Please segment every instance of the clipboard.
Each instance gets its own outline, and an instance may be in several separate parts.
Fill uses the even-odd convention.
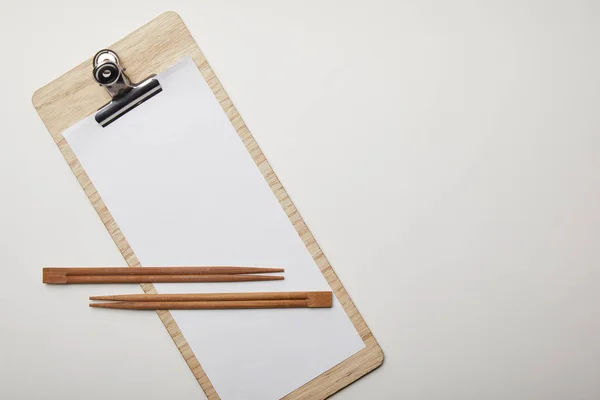
[[[228,118],[312,257],[333,291],[364,343],[365,348],[327,371],[286,395],[283,399],[321,399],[326,398],[380,366],[383,361],[383,353],[381,349],[280,182],[195,42],[179,15],[173,12],[166,12],[109,47],[117,54],[131,81],[142,82],[172,66],[183,57],[191,57],[222,107]],[[103,91],[92,78],[93,63],[91,58],[35,92],[31,101],[124,258],[130,267],[140,267],[140,263],[125,237],[63,135],[63,131],[96,112],[111,101],[110,91]],[[212,400],[220,397],[202,368],[201,360],[197,359],[169,311],[156,311],[207,397]],[[141,284],[145,293],[156,293],[154,286],[150,284]]]

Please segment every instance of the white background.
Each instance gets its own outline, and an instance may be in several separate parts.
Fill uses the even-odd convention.
[[[0,291],[0,398],[13,399],[202,399],[201,391],[156,315],[149,313],[89,313],[86,296],[111,290],[104,287],[46,287],[41,284],[41,265],[124,265],[122,258],[30,103],[33,91],[169,8],[180,13],[387,355],[383,367],[338,394],[338,399],[600,399],[600,251],[600,112],[600,6],[594,1],[316,1],[294,2],[262,1],[15,1],[0,2],[1,83],[0,89],[0,264],[3,285]]]

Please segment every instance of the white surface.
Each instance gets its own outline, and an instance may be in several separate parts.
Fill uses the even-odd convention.
[[[222,283],[156,284],[158,293],[262,292],[331,290],[312,258],[191,58],[187,57],[157,77],[163,89],[161,93],[103,129],[92,115],[66,131],[64,135],[143,266],[178,265],[231,265],[285,267],[285,281]],[[331,309],[221,310],[202,312],[186,310],[173,311],[172,315],[218,393],[224,399],[279,399],[364,348],[364,343],[336,298]]]
[[[0,152],[0,267],[11,280],[0,293],[3,320],[0,332],[0,399],[199,399],[199,387],[156,316],[144,313],[92,313],[87,307],[87,296],[124,290],[116,287],[46,287],[41,284],[41,264],[125,264],[31,105],[33,91],[168,8],[180,13],[385,351],[384,366],[336,395],[334,399],[489,400],[600,399],[600,278],[599,266],[600,214],[599,99],[600,87],[600,9],[590,1],[441,1],[415,2],[369,1],[247,2],[171,1],[4,1],[0,3],[0,40],[3,49],[2,80]],[[111,10],[110,24],[95,16],[102,8]]]

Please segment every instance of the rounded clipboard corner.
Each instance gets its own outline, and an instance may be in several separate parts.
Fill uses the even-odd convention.
[[[42,102],[41,100],[41,96],[42,96],[41,92],[43,88],[39,88],[32,94],[31,101],[34,108],[39,109],[39,106],[40,108]]]
[[[379,345],[377,345],[376,348],[375,360],[374,361],[375,365],[373,369],[376,369],[380,367],[384,362],[385,357],[383,351]]]
[[[172,18],[176,19],[182,23],[183,23],[183,21],[180,15],[176,11],[170,10],[168,10],[164,12],[157,18]]]

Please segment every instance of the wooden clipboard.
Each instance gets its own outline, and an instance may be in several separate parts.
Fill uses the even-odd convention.
[[[185,56],[191,56],[205,79],[264,177],[299,235],[359,333],[366,347],[359,352],[285,396],[284,399],[325,399],[381,365],[384,354],[280,182],[195,42],[179,15],[173,12],[166,12],[109,47],[120,55],[133,81],[139,81],[150,75],[164,71]],[[35,92],[32,101],[37,111],[127,263],[131,267],[140,267],[139,261],[62,134],[64,130],[95,112],[111,99],[107,92],[99,89],[92,77],[92,62],[91,58]],[[209,400],[220,398],[171,315],[169,311],[156,311],[160,318]],[[156,293],[152,284],[141,284],[146,293]]]

